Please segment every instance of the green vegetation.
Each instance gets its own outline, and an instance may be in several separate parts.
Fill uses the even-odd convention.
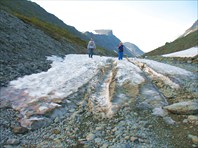
[[[153,56],[166,54],[180,51],[193,47],[198,46],[198,30],[196,31],[191,33],[184,37],[179,38],[174,41],[170,43],[166,43],[165,45],[154,50],[143,55],[143,56],[147,55],[145,56]]]
[[[35,17],[27,17],[23,15],[16,13],[14,13],[14,15],[26,23],[33,25],[38,28],[42,30],[47,34],[53,38],[59,41],[62,39],[66,39],[68,41],[72,43],[75,43],[79,45],[84,46],[86,45],[86,42],[77,37],[73,35],[65,29],[63,29],[59,27],[46,22],[40,20]]]

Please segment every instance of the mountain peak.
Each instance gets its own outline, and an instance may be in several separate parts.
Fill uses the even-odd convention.
[[[109,29],[97,29],[99,30],[95,30],[93,31],[97,34],[108,35],[113,35],[113,31]]]

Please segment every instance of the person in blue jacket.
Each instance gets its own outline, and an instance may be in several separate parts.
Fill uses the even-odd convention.
[[[122,60],[123,58],[124,47],[122,43],[121,41],[118,47],[118,60]]]

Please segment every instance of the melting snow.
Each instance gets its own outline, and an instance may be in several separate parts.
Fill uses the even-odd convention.
[[[194,47],[181,51],[168,54],[165,54],[161,56],[168,57],[193,57],[197,55],[198,55],[198,46],[196,47]]]
[[[132,85],[136,85],[140,84],[146,80],[141,76],[142,71],[136,66],[125,60],[121,61],[120,60],[117,64],[118,70],[116,77],[119,85],[121,85],[125,82],[130,81]]]
[[[35,115],[40,114],[44,114],[49,111],[62,106],[56,103],[61,103],[62,100],[66,98],[70,95],[76,93],[79,89],[92,80],[98,74],[101,69],[110,64],[110,60],[117,70],[117,73],[115,77],[117,85],[122,86],[125,82],[129,82],[133,85],[138,85],[146,81],[143,75],[143,71],[137,66],[129,62],[125,59],[120,61],[116,58],[108,57],[94,56],[93,58],[89,58],[88,55],[83,55],[69,54],[71,55],[66,55],[64,59],[54,56],[46,58],[53,61],[52,66],[48,71],[30,75],[19,78],[16,80],[11,81],[9,86],[5,89],[1,89],[1,96],[0,101],[4,101],[9,98],[12,103],[12,106],[14,109],[19,110],[23,117],[21,120],[21,124],[24,126],[30,126],[33,120],[41,120],[33,117]],[[190,77],[192,73],[183,69],[166,64],[164,64],[150,60],[142,59],[132,59],[130,60],[139,61],[145,63],[154,70],[158,73],[171,76],[176,75],[184,75]],[[109,78],[100,86],[104,88],[104,90],[101,90],[101,96],[97,96],[101,102],[100,101],[100,106],[104,106],[111,107],[110,100],[103,100],[105,99],[109,99],[109,89],[109,79],[113,76],[110,70]]]
[[[143,63],[147,63],[146,64],[157,72],[165,75],[189,75],[193,74],[191,72],[175,66],[173,66],[166,64],[151,60],[145,59],[136,59],[139,61]]]
[[[96,56],[92,59],[85,55],[78,55],[72,54],[68,55],[63,59],[54,56],[47,59],[53,60],[52,67],[47,72],[43,72],[26,76],[10,82],[10,86],[16,89],[22,89],[32,97],[36,97],[52,96],[52,98],[63,98],[77,91],[80,87],[89,82],[94,75],[96,75],[100,67],[107,65],[107,60],[110,59],[117,61],[117,67],[118,71],[116,77],[118,78],[118,82],[121,84],[126,81],[131,81],[131,84],[134,85],[142,83],[144,79],[141,75],[141,70],[136,66],[132,64],[125,59],[121,61],[118,61],[117,58],[104,57]],[[142,59],[133,59],[147,64],[156,71],[163,74],[167,75],[177,75],[175,74],[184,75],[191,75],[192,73],[183,69],[173,66],[150,60]]]
[[[93,59],[89,59],[88,56],[82,55],[74,56],[76,55],[67,55],[63,61],[58,58],[50,58],[54,60],[52,64],[52,68],[50,68],[47,72],[37,73],[39,74],[34,74],[20,78],[17,80],[9,82],[11,86],[17,89],[25,89],[27,93],[31,96],[35,97],[39,97],[49,95],[62,98],[67,96],[76,91],[80,87],[84,84],[86,83],[96,74],[99,67],[104,65],[107,58],[103,58],[95,57],[93,61]]]

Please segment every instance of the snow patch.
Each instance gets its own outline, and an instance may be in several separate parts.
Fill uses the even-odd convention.
[[[74,55],[67,55],[64,60],[65,61],[60,60],[60,58],[55,57],[47,58],[54,60],[52,64],[52,68],[50,68],[47,72],[43,72],[36,74],[29,75],[10,82],[10,85],[16,89],[24,89],[26,93],[33,97],[34,97],[54,96],[51,98],[63,98],[77,91],[79,87],[83,86],[82,85],[87,83],[97,72],[99,67],[104,65],[106,61],[106,58],[100,58],[95,56],[94,60],[87,57],[89,56],[81,55],[76,56]]]
[[[181,68],[167,64],[166,64],[159,62],[151,60],[143,59],[136,59],[139,61],[143,63],[145,63],[150,67],[155,70],[155,71],[164,75],[173,75],[171,76],[178,75],[184,75],[189,76],[194,75],[191,72]]]
[[[55,61],[60,62],[62,62],[64,59],[60,57],[53,55],[51,56],[47,56],[47,60],[55,62]]]
[[[97,35],[104,35],[101,33],[99,33],[94,30],[93,30],[91,31],[90,32]]]
[[[137,85],[142,83],[146,80],[141,76],[142,71],[136,66],[132,64],[125,60],[121,61],[118,61],[117,63],[117,67],[118,71],[116,77],[117,80],[119,85],[123,85],[125,82],[130,81],[131,84],[133,85]]]
[[[194,47],[181,51],[168,54],[161,55],[164,57],[193,57],[197,55],[198,53],[198,46],[196,47]]]
[[[1,91],[0,101],[10,101],[13,108],[19,111],[22,116],[20,122],[22,126],[26,127],[31,128],[32,123],[40,120],[46,124],[48,124],[48,119],[42,118],[34,118],[34,115],[42,115],[59,107],[62,106],[56,103],[60,103],[70,95],[78,92],[80,88],[87,84],[100,73],[101,73],[101,69],[111,64],[116,68],[117,72],[115,76],[116,81],[116,85],[121,86],[124,84],[129,82],[130,84],[135,86],[145,82],[143,71],[137,66],[130,62],[125,59],[119,61],[117,58],[107,57],[94,56],[93,58],[89,58],[88,55],[83,55],[69,54],[71,55],[66,55],[64,59],[55,56],[47,57],[47,59],[53,61],[51,65],[52,66],[48,71],[30,75],[19,78],[17,80],[11,81],[9,86]],[[112,104],[109,91],[110,83],[112,80],[113,75],[112,72],[113,69],[107,69],[107,73],[104,73],[104,82],[100,85],[101,89],[95,93],[91,94],[91,98],[97,107],[103,113],[111,117],[112,111],[112,107],[119,107],[120,103],[118,104]],[[146,64],[153,69],[156,76],[160,76],[159,74],[169,77],[176,77],[179,79],[184,78],[184,76],[190,77],[192,73],[183,69],[166,64],[150,60],[142,59],[133,59],[135,64],[139,61]],[[162,100],[157,100],[157,98],[153,97],[159,104]],[[177,76],[181,74],[181,78]],[[123,99],[124,97],[120,97]]]

